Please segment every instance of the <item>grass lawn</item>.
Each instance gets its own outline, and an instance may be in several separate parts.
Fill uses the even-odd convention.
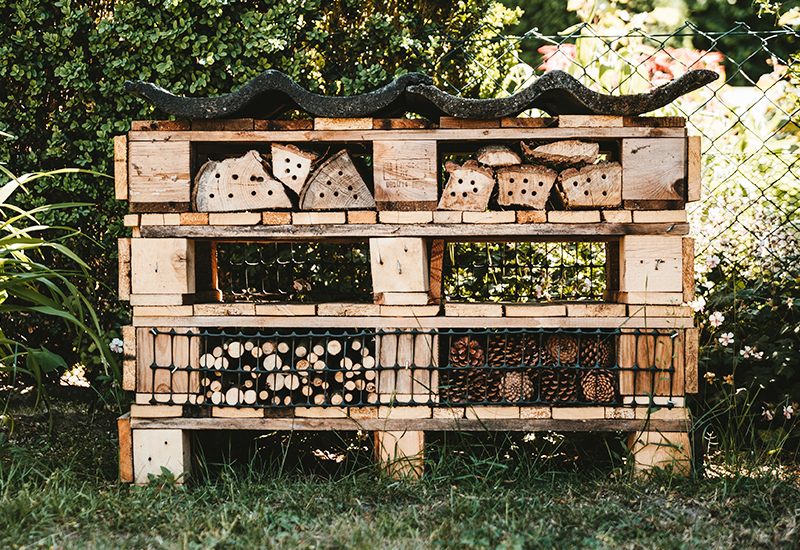
[[[630,478],[616,451],[621,448],[617,438],[507,435],[443,436],[432,438],[425,479],[416,483],[383,479],[371,465],[368,439],[355,435],[306,437],[298,434],[216,434],[195,442],[200,451],[191,482],[179,486],[166,476],[143,488],[116,483],[116,415],[108,411],[92,411],[91,400],[57,401],[51,433],[46,416],[17,416],[14,432],[0,446],[0,548],[222,548],[227,549],[278,548],[373,549],[384,548],[800,548],[800,481],[793,464],[752,475],[717,475],[683,479],[657,477],[647,480]]]

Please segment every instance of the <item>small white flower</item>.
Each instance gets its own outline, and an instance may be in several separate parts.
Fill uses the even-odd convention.
[[[709,317],[709,321],[711,325],[715,328],[717,328],[721,325],[725,318],[723,314],[719,312],[713,312]]]
[[[704,311],[706,303],[705,297],[701,296],[688,304],[692,307],[693,311],[696,313]]]
[[[586,278],[582,280],[582,289],[583,293],[587,293],[591,290],[592,286],[592,283],[590,279]]]
[[[773,420],[773,411],[769,410],[770,409],[763,408],[762,411],[762,416],[765,420],[769,421]]]
[[[115,353],[123,353],[123,348],[124,342],[119,338],[113,338],[109,344],[110,350]]]
[[[740,355],[744,357],[745,358],[749,358],[753,349],[749,346],[744,346],[744,348],[740,351]]]
[[[536,298],[542,298],[543,294],[543,289],[541,285],[536,285],[535,289],[535,294]]]
[[[712,269],[718,266],[720,262],[720,260],[719,256],[715,255],[714,255],[707,259],[707,266]]]
[[[729,345],[733,343],[734,337],[733,333],[731,332],[726,332],[728,333],[723,333],[719,339],[718,340],[722,345],[727,347]]]
[[[786,301],[786,303],[787,307],[792,308],[793,304],[793,300],[794,301],[792,297],[788,297]]]
[[[784,406],[784,410],[783,415],[787,420],[791,419],[792,415],[794,412],[792,405],[787,405],[789,406]]]
[[[758,352],[753,352],[753,357],[756,359],[762,359],[764,354],[763,350]]]

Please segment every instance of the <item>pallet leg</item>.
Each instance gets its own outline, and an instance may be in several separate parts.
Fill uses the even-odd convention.
[[[119,480],[123,483],[132,483],[134,479],[133,471],[132,442],[132,435],[130,423],[130,413],[126,413],[118,418],[119,454]]]
[[[424,431],[410,431],[396,432],[376,431],[374,435],[376,459],[387,474],[397,478],[420,478],[423,471],[423,457]]]
[[[646,431],[630,434],[628,443],[633,459],[633,466],[636,472],[646,472],[656,468],[674,472],[681,475],[688,475],[691,470],[691,448],[688,432],[667,432]]]
[[[134,481],[138,484],[146,484],[149,480],[149,474],[156,476],[162,476],[162,467],[167,469],[176,479],[180,483],[184,482],[189,473],[190,465],[190,455],[189,434],[188,430],[172,429],[132,429],[133,467]]]

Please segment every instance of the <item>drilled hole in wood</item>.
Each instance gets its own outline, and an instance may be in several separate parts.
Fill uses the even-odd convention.
[[[463,192],[462,195],[463,197],[467,197],[469,195],[465,192]]]
[[[537,192],[536,191],[532,191],[532,196],[536,196]]]
[[[523,178],[523,183],[527,184],[528,183],[528,179],[526,177],[524,180]]]
[[[296,177],[298,176],[294,175],[292,176],[292,180],[296,180],[298,178]]]
[[[285,162],[287,163],[291,162],[290,158],[285,158]]]
[[[473,180],[471,180],[470,183],[470,185],[475,185],[475,181]]]
[[[351,191],[353,190],[353,187],[352,186],[348,186],[348,190]]]
[[[213,198],[216,196],[213,194],[209,194],[209,198]]]
[[[459,179],[458,182],[460,184],[462,184],[463,183],[463,179]]]
[[[574,183],[573,181],[573,186],[576,187],[578,186],[578,182],[576,180]]]
[[[339,194],[337,190],[335,193],[334,191],[334,196],[337,197],[339,196]]]
[[[588,190],[587,189],[584,193],[585,196],[588,196],[589,194]]]
[[[478,188],[476,186],[474,189],[473,187],[473,192],[476,193],[478,192]]]
[[[234,194],[233,196],[233,193],[229,193],[228,196],[229,198],[233,198]]]
[[[451,196],[454,197],[456,196],[456,193],[455,192],[451,192]]]
[[[286,172],[287,174],[291,172],[291,170],[292,169],[288,168],[285,170],[285,174]]]
[[[509,178],[509,182],[512,183],[514,183],[515,179],[514,181],[514,178]]]
[[[589,183],[591,182],[591,178],[587,177],[586,182]]]
[[[606,174],[602,174],[601,177],[602,179],[606,179],[607,175],[606,177]]]
[[[256,196],[257,192],[254,190],[255,191],[251,191],[251,194],[252,196]]]
[[[339,170],[341,171],[338,171],[338,175],[341,176],[343,175],[343,171]]]
[[[607,196],[607,191],[602,191],[602,195],[605,196]]]
[[[330,186],[331,184],[332,186],[332,182],[329,180],[325,183]]]
[[[523,194],[523,195],[527,193],[527,190],[523,189],[521,190],[521,194]]]
[[[215,176],[216,178],[220,178],[220,174],[218,173],[216,173]]]
[[[238,174],[233,174],[232,177],[233,180],[238,180],[239,177]]]
[[[358,195],[356,194],[354,194],[353,197],[354,199],[358,199]]]
[[[272,190],[268,190],[268,194],[269,196],[273,195],[273,191]],[[255,194],[255,193],[256,192],[252,193]]]
[[[542,181],[539,181],[538,183],[539,187],[543,187],[543,185],[544,185]]]
[[[511,196],[513,196],[513,191],[508,191],[508,195]]]
[[[255,175],[251,175],[250,180],[251,182],[256,181],[256,177]]]
[[[320,198],[324,198],[324,193],[320,193]]]
[[[259,175],[256,179],[257,182],[263,182],[264,180],[264,178],[260,176]]]
[[[297,166],[297,168],[301,169],[302,168],[302,164],[298,163]]]

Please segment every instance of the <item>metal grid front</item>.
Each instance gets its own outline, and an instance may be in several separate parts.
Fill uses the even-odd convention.
[[[217,243],[217,258],[219,285],[225,301],[333,302],[337,301],[360,302],[371,302],[373,297],[368,242],[336,243],[311,242],[297,243],[245,243]]]
[[[149,368],[149,378],[143,383],[153,402],[223,407],[276,408],[334,406],[416,405],[451,406],[491,405],[620,405],[655,396],[682,396],[684,380],[683,331],[625,329],[569,330],[554,329],[450,330],[357,330],[317,331],[289,330],[262,332],[255,330],[184,331],[151,329],[148,334],[152,357],[139,357]]]
[[[456,242],[447,245],[444,261],[444,292],[448,300],[477,302],[482,301],[543,302],[555,299],[600,300],[606,287],[606,252],[604,243],[590,242],[512,242],[490,243]]]

